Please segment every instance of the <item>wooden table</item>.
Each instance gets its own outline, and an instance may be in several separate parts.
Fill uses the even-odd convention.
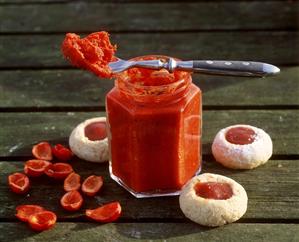
[[[140,1],[118,0],[113,1],[13,0],[0,0],[0,162],[0,241],[156,241],[299,241],[299,130],[299,38],[298,27],[299,1],[188,1]],[[109,178],[107,164],[98,165],[77,159],[71,162],[76,170],[83,178],[91,174],[103,175],[105,180],[104,190],[93,199],[86,199],[84,208],[96,207],[100,204],[118,199],[123,206],[123,214],[118,222],[103,225],[89,222],[84,217],[84,209],[74,213],[64,212],[58,202],[63,193],[62,185],[49,179],[34,179],[29,195],[22,196],[11,193],[7,185],[7,175],[22,170],[24,161],[31,159],[31,146],[40,141],[47,140],[53,144],[60,143],[67,144],[70,131],[84,119],[105,115],[104,98],[113,85],[112,81],[100,80],[88,73],[71,67],[62,57],[59,46],[66,32],[86,33],[107,29],[111,34],[112,41],[119,46],[118,55],[125,58],[148,54],[164,54],[186,59],[238,59],[262,61],[278,65],[283,70],[279,76],[263,79],[220,77],[194,75],[194,81],[203,91],[203,160],[203,172],[211,172],[229,176],[243,185],[249,196],[248,211],[238,222],[218,228],[201,227],[185,218],[178,205],[178,197],[143,199],[136,199]],[[260,127],[271,135],[274,145],[274,152],[270,161],[257,169],[246,171],[229,170],[216,163],[211,154],[211,143],[218,129],[237,123],[245,123]],[[56,212],[58,216],[58,224],[51,230],[36,234],[14,217],[15,207],[20,204],[38,204]]]

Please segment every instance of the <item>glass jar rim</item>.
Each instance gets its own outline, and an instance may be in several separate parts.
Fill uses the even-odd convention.
[[[187,78],[183,78],[178,80],[177,81],[166,84],[158,85],[144,85],[137,83],[130,82],[128,79],[130,78],[120,78],[116,77],[115,81],[121,81],[125,83],[128,87],[137,88],[141,88],[146,90],[158,88],[162,88],[162,89],[166,88],[175,87],[183,83],[190,78],[186,75]]]
[[[192,83],[191,75],[187,78],[181,79],[175,82],[173,82],[169,84],[160,85],[156,86],[147,86],[141,85],[127,81],[116,79],[115,82],[115,86],[125,94],[130,96],[141,97],[156,97],[164,95],[172,95],[176,93],[179,93],[183,91]]]
[[[159,93],[161,94],[166,93],[173,93],[182,89],[184,89],[191,84],[192,81],[191,74],[187,72],[183,75],[183,77],[176,81],[170,83],[159,85],[143,85],[139,83],[130,82],[130,77],[123,73],[120,74],[116,76],[115,82],[115,86],[119,88],[124,92],[131,95],[138,96],[156,96],[158,92]],[[152,56],[157,58],[166,59],[170,58],[170,57],[162,55],[147,55],[143,56],[139,56],[129,60],[134,60],[138,59],[147,58]],[[175,58],[173,59],[180,60],[176,58]]]

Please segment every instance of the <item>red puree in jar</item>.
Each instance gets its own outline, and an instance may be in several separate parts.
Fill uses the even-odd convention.
[[[229,199],[231,196],[232,198],[233,193],[232,189],[230,185],[226,183],[210,182],[202,182],[204,183],[198,182],[194,187],[196,194],[201,197],[208,199],[222,200]]]
[[[187,72],[179,71],[174,71],[173,73],[169,73],[166,69],[156,70],[147,69],[143,68],[131,68],[131,69],[126,70],[125,75],[129,77],[129,82],[135,84],[137,84],[143,86],[159,86],[169,84],[183,79],[188,77],[189,74]],[[143,55],[142,60],[153,60],[158,58],[154,56],[144,56]],[[122,74],[121,79],[122,77],[127,78],[123,76]],[[137,59],[139,58],[134,58]]]
[[[134,68],[119,75],[115,82],[115,86],[108,94],[106,100],[106,106],[110,131],[111,166],[112,178],[122,184],[134,194],[143,193],[155,194],[177,191],[200,169],[201,161],[200,139],[201,135],[201,90],[192,83],[191,75],[185,72],[178,72],[170,73],[165,70],[153,70]],[[140,57],[140,59],[166,58],[160,56]]]
[[[249,128],[243,127],[236,127],[229,129],[226,134],[226,140],[231,143],[236,144],[242,145],[249,144],[253,143],[255,139],[256,135],[255,131]]]

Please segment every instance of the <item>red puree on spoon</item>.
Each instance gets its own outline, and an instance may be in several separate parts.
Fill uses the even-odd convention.
[[[249,144],[253,143],[254,140],[256,135],[255,131],[249,128],[243,127],[236,127],[228,130],[226,134],[226,140],[230,142],[230,143],[242,145]]]
[[[116,50],[116,46],[112,45],[110,42],[108,33],[104,31],[93,33],[84,38],[80,39],[80,36],[73,33],[68,33],[65,38],[61,46],[63,54],[73,65],[90,71],[100,77],[107,78],[111,78],[112,74],[111,70],[108,65],[110,62],[115,60],[114,54]]]
[[[233,196],[233,192],[230,185],[228,183],[208,182],[202,182],[204,183],[198,182],[194,187],[196,194],[197,195],[204,198],[208,199],[223,200],[228,199]]]
[[[106,123],[104,122],[93,122],[85,127],[85,135],[88,139],[92,141],[101,140],[107,137],[106,127]]]
[[[113,74],[108,64],[117,59],[115,56],[116,46],[111,44],[109,38],[109,34],[104,31],[93,33],[84,38],[81,39],[80,36],[73,33],[67,33],[61,47],[63,54],[73,65],[90,71],[102,78],[111,78]],[[158,70],[154,70],[142,68],[132,68],[119,75],[130,76],[129,82],[145,86],[158,86],[175,82],[184,79],[187,73],[182,71],[174,71],[174,73],[169,73],[166,69]],[[156,59],[159,57],[149,56],[136,58],[133,60],[149,60]],[[161,59],[166,58],[161,56]]]

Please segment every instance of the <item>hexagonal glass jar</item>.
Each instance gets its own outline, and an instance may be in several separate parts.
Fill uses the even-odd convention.
[[[106,103],[109,147],[110,145],[110,159],[109,163],[110,174],[113,179],[136,197],[148,197],[178,195],[183,185],[201,169],[201,137],[202,115],[201,92],[199,88],[192,83],[192,79],[190,73],[185,73],[182,78],[166,84],[152,86],[148,86],[132,81],[131,77],[125,72],[115,80],[115,87],[107,94]],[[155,58],[168,58],[163,56],[155,56]],[[144,56],[137,59],[146,59]]]

